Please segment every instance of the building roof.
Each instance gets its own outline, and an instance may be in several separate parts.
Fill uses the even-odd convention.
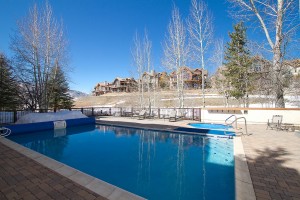
[[[299,68],[300,66],[300,59],[293,59],[295,60],[290,60],[284,61],[284,64],[290,67],[295,68]]]

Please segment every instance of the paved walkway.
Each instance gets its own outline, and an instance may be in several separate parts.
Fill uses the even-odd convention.
[[[266,130],[266,125],[249,125],[249,131],[254,135],[242,137],[242,140],[252,181],[257,199],[287,199],[300,200],[300,134],[298,138],[294,132],[278,131],[270,130]]]
[[[56,173],[25,156],[11,149],[0,142],[0,200],[9,199],[19,199],[30,200],[41,199],[46,200],[57,199],[61,200],[65,199],[80,200],[104,200],[106,199],[100,196],[64,177]]]
[[[287,199],[300,200],[300,137],[296,137],[295,132],[290,132],[269,130],[265,130],[266,126],[260,125],[249,125],[247,130],[254,135],[248,136],[243,136],[242,139],[252,181],[257,199]],[[106,199],[98,195],[41,165],[0,143],[0,199]],[[170,122],[167,120],[139,120],[127,118],[103,118],[111,123],[122,124],[118,121],[127,121],[138,127],[155,127],[167,129],[173,126],[187,126],[188,121]]]

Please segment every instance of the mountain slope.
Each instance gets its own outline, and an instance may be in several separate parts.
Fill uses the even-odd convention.
[[[89,96],[89,95],[83,92],[74,90],[69,90],[69,92],[70,96],[74,98],[75,99],[79,99],[77,98],[84,97]]]

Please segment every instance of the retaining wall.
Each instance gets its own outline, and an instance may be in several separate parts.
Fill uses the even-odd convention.
[[[283,117],[283,122],[281,123],[291,123],[295,125],[300,125],[300,109],[298,108],[283,109],[281,108],[203,108],[205,109],[201,109],[201,121],[204,122],[215,122],[224,123],[225,120],[232,115],[236,115],[238,117],[245,117],[247,121],[248,124],[267,124],[268,119],[271,120],[273,115],[282,115]],[[243,120],[239,120],[238,122],[243,124]]]

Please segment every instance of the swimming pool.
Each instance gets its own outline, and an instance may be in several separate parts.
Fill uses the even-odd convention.
[[[39,132],[8,137],[12,140],[29,148],[105,181],[148,199],[234,199],[234,172],[233,143],[231,139],[211,138],[194,135],[155,131],[140,129],[98,125],[89,125],[60,130]]]
[[[232,128],[232,126],[230,126],[223,124],[206,123],[190,123],[189,125],[196,128],[206,129],[210,129],[219,130],[219,129],[224,130],[228,130]]]

